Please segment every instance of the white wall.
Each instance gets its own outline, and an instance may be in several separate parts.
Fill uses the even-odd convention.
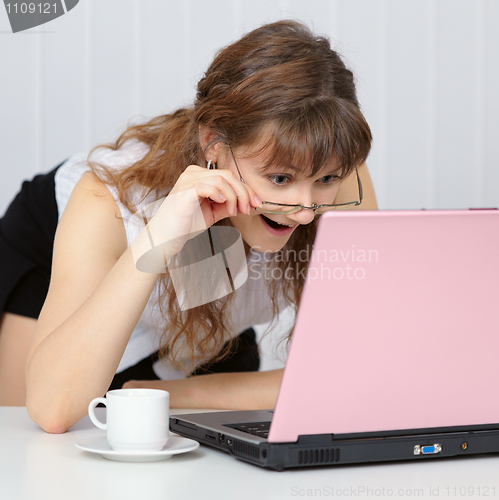
[[[216,49],[238,38],[241,34],[261,24],[281,18],[300,18],[315,30],[330,36],[357,76],[361,104],[374,132],[374,146],[369,162],[381,208],[449,208],[499,205],[499,142],[496,138],[499,128],[499,2],[495,0],[217,0],[82,0],[72,11],[54,21],[23,33],[11,34],[5,10],[0,5],[0,212],[4,209],[23,179],[47,170],[72,153],[112,139],[133,116],[153,116],[192,102],[195,83],[211,60]]]

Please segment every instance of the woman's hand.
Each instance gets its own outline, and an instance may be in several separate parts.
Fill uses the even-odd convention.
[[[241,182],[231,170],[210,170],[194,165],[189,165],[180,177],[169,195],[194,189],[207,227],[209,227],[220,220],[227,217],[236,216],[238,212],[246,214],[250,213],[251,208],[260,206],[261,202],[252,188]]]
[[[182,174],[171,191],[154,214],[138,213],[139,221],[148,220],[147,226],[132,244],[132,251],[138,269],[147,272],[163,272],[167,260],[177,254],[183,247],[186,241],[202,232],[220,220],[241,213],[249,214],[252,207],[260,206],[261,202],[252,189],[241,181],[229,170],[210,170],[191,164]]]

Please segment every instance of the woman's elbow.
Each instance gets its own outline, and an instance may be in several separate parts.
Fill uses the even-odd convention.
[[[77,421],[73,421],[59,405],[51,405],[48,407],[29,395],[29,391],[28,390],[26,401],[26,407],[28,414],[32,420],[46,432],[52,434],[61,434],[67,431]]]

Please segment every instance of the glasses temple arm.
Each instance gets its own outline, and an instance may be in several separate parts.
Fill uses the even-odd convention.
[[[356,174],[358,183],[359,191],[359,195],[360,201],[359,199],[359,204],[361,204],[363,200],[363,189],[359,174],[358,169],[356,166]]]
[[[240,171],[236,160],[231,147],[229,143],[227,143],[227,145],[231,154],[233,160],[240,178],[241,183],[245,183]]]

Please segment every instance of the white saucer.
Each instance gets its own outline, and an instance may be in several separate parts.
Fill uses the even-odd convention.
[[[94,437],[85,439],[75,444],[77,448],[92,453],[100,454],[104,458],[110,460],[126,462],[150,462],[159,461],[171,458],[172,455],[193,451],[199,447],[199,443],[193,440],[175,435],[170,435],[167,443],[163,449],[159,451],[133,450],[127,451],[116,451],[111,448],[105,436]]]

